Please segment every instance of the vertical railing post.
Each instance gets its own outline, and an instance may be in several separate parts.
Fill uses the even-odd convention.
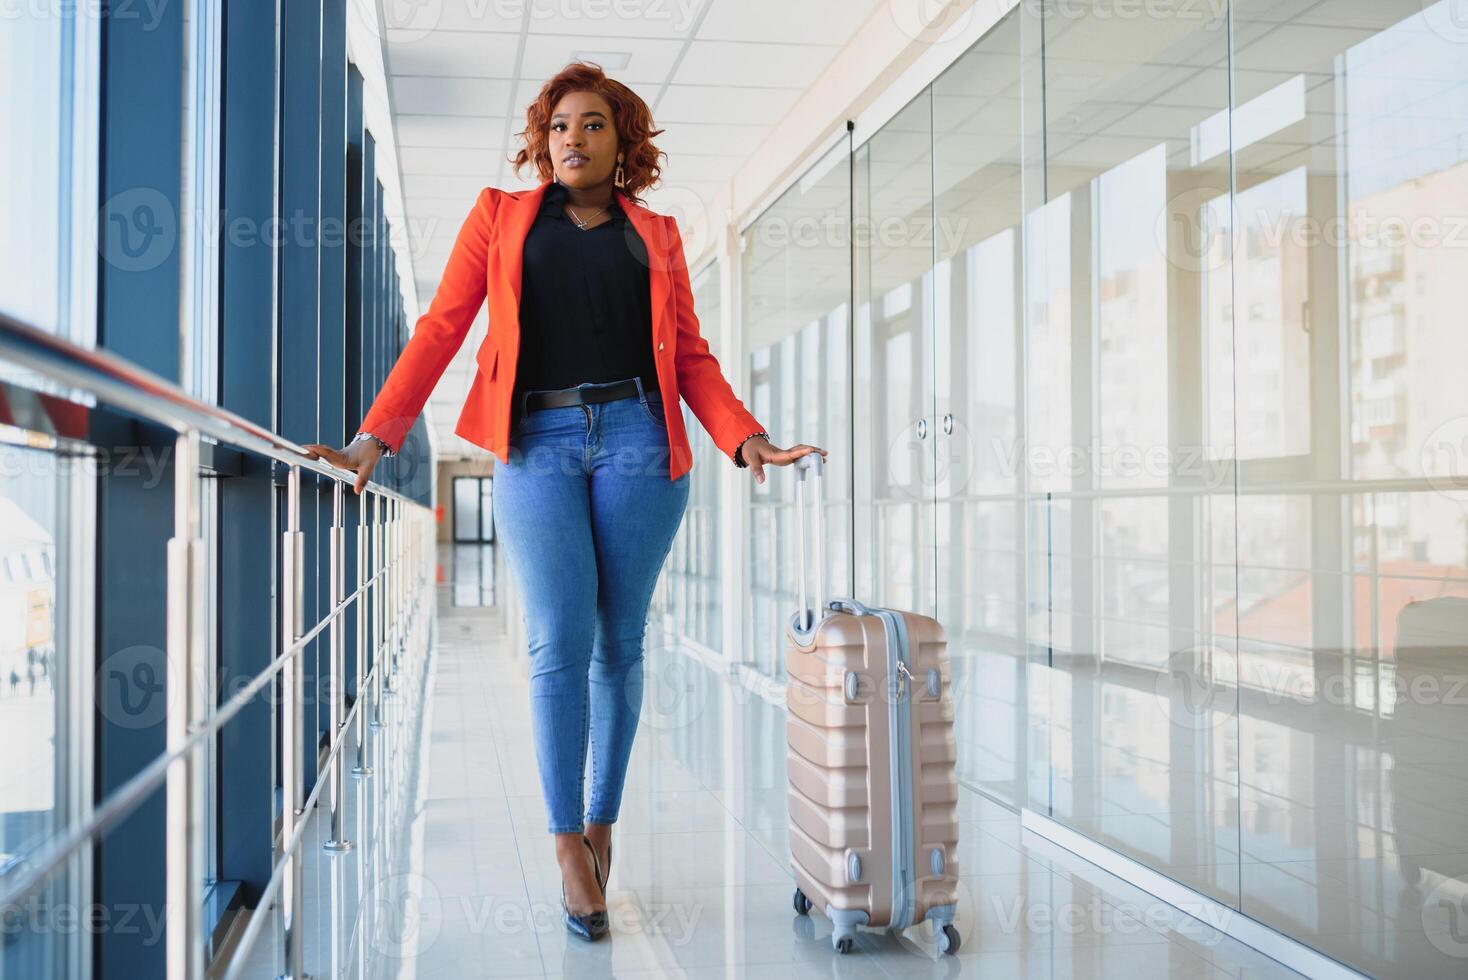
[[[359,499],[356,535],[356,568],[357,572],[355,612],[356,618],[356,689],[357,709],[355,715],[356,764],[352,771],[355,776],[364,777],[372,775],[367,716],[368,707],[371,703],[366,681],[369,645],[369,604],[366,586],[370,564],[368,522],[368,505],[372,495]]]
[[[384,777],[375,781],[374,806],[375,832],[384,838],[384,846],[378,854],[379,875],[394,867],[394,835],[386,832],[387,828],[396,826],[390,806],[397,773],[395,747],[392,729],[388,723],[389,701],[385,688],[387,671],[385,657],[388,626],[387,605],[387,535],[388,497],[378,494],[375,501],[374,518],[373,606],[376,626],[373,637],[373,674],[375,722],[378,727],[377,761]]]
[[[431,526],[425,519],[422,512],[418,511],[414,523],[412,565],[414,580],[413,589],[414,593],[417,654],[418,660],[415,664],[415,677],[419,676],[426,659],[430,608],[428,604],[433,601],[433,589],[425,568],[427,556],[430,552],[428,536]]]
[[[381,632],[379,636],[379,655],[382,659],[382,668],[379,672],[385,702],[392,703],[391,648],[392,624],[391,604],[392,570],[391,564],[392,540],[392,499],[384,497],[382,502],[381,549],[379,553],[379,568],[382,574],[380,580]]]
[[[329,903],[331,923],[330,960],[325,975],[335,978],[350,976],[348,965],[351,924],[355,919],[357,908],[349,908],[349,892],[347,886],[348,859],[330,861],[330,896]],[[336,762],[343,765],[345,760],[338,756]],[[349,843],[347,849],[352,849]]]
[[[204,663],[208,650],[202,611],[203,542],[199,539],[199,432],[191,429],[177,435],[175,452],[174,535],[167,544],[166,680],[169,705],[166,718],[166,749],[171,753],[181,750],[195,729],[208,716],[202,686]],[[171,980],[195,980],[204,976],[203,918],[204,858],[204,756],[196,746],[170,767],[166,779],[166,976]]]
[[[372,667],[372,726],[382,728],[382,688],[383,672],[380,662],[384,620],[382,594],[383,578],[381,574],[383,549],[383,497],[373,492],[373,515],[371,529],[372,560],[370,568],[373,581],[370,587],[372,627],[369,646],[369,654]]]
[[[276,846],[276,865],[283,868],[280,898],[283,934],[282,945],[286,960],[283,978],[302,980],[304,973],[304,948],[300,917],[303,883],[303,869],[298,855],[288,847],[300,814],[303,715],[301,711],[302,659],[296,654],[283,667],[281,675],[281,829]],[[299,529],[300,505],[300,468],[292,465],[288,473],[285,526],[282,538],[282,602],[281,635],[282,653],[292,648],[302,632],[303,600],[303,533]]]
[[[407,652],[406,671],[409,678],[417,679],[419,659],[417,644],[421,621],[419,605],[420,591],[420,582],[416,560],[418,540],[418,524],[410,509],[405,508],[404,533],[404,580],[406,613],[408,629],[405,647]]]
[[[334,754],[327,776],[332,835],[322,846],[329,853],[343,853],[353,846],[344,834],[345,758],[336,748],[343,735],[343,720],[345,712],[345,688],[342,616],[334,611],[329,627],[330,668],[329,717],[329,742]],[[344,484],[333,480],[333,509],[329,540],[330,559],[329,606],[335,611],[345,597],[343,585],[344,543],[345,530],[343,524]]]
[[[383,564],[384,572],[384,593],[383,597],[384,613],[383,655],[384,659],[384,687],[391,701],[396,691],[396,670],[395,643],[397,628],[396,599],[395,595],[397,575],[395,557],[396,499],[388,499],[386,503]]]
[[[367,586],[371,564],[368,507],[372,496],[371,492],[358,497],[356,539],[357,599],[355,603],[357,631],[355,731],[357,762],[353,770],[354,775],[362,779],[373,775],[372,754],[369,739],[368,711],[371,700],[367,679],[367,662],[370,643]],[[357,840],[356,885],[359,895],[374,887],[377,835],[369,821],[376,809],[372,802],[378,779],[364,785],[359,783],[354,806]],[[362,937],[375,935],[378,902],[370,902],[358,912]],[[368,950],[370,943],[358,941],[353,944],[356,948],[356,977],[368,977]]]
[[[393,650],[393,687],[396,692],[401,689],[401,662],[404,651],[406,625],[403,598],[404,593],[403,532],[403,502],[399,499],[394,499],[393,516],[393,588],[394,592],[393,605],[395,624]]]

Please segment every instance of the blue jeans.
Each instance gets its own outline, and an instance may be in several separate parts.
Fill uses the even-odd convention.
[[[637,396],[523,412],[510,435],[509,462],[495,467],[492,503],[496,534],[521,592],[528,643],[533,737],[550,833],[583,832],[585,822],[615,823],[642,702],[644,637],[652,593],[686,508],[690,487],[689,473],[670,481],[668,435],[660,400],[646,395],[639,380]],[[582,795],[589,737],[591,764],[589,802]]]

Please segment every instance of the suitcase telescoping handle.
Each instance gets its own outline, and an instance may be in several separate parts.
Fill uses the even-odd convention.
[[[799,610],[795,618],[795,626],[802,631],[813,630],[818,621],[824,614],[823,598],[825,593],[824,564],[826,553],[823,525],[822,483],[824,458],[819,452],[813,452],[796,459],[796,534],[798,558],[799,598]],[[805,517],[806,506],[804,488],[810,473],[814,474],[815,547],[816,603],[814,611],[808,603],[807,588]]]

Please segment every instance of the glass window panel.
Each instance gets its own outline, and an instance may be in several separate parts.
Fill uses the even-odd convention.
[[[916,97],[857,150],[855,161],[858,236],[856,242],[856,389],[864,394],[856,406],[855,431],[861,436],[854,448],[857,473],[855,553],[858,595],[864,602],[931,613],[936,612],[936,512],[934,387],[937,224],[933,215],[933,95],[929,88]]]
[[[480,486],[480,502],[479,506],[480,522],[480,540],[487,542],[494,541],[493,501],[492,499],[494,482],[493,478],[483,478],[479,480]]]
[[[932,82],[931,94],[934,245],[932,335],[934,533],[936,537],[935,610],[946,631],[953,664],[959,776],[963,785],[1017,806],[1027,802],[1029,674],[1024,610],[1023,485],[1020,454],[1021,299],[1021,89],[1019,14],[1013,12]],[[910,478],[915,461],[894,453],[894,483]],[[889,349],[904,374],[911,351]],[[910,595],[913,585],[900,580],[897,587]]]
[[[480,540],[480,516],[481,494],[478,478],[459,477],[453,480],[454,524],[454,540],[469,542]]]
[[[495,584],[495,550],[492,544],[471,543],[455,543],[452,547],[453,579],[453,604],[457,607],[489,606],[501,601],[496,595]]]
[[[1026,67],[1022,116],[1026,123],[1023,255],[1025,490],[1033,498],[1028,608],[1044,616],[1045,670],[1029,682],[1047,693],[1050,814],[1065,825],[1226,903],[1237,903],[1239,874],[1236,688],[1230,621],[1234,613],[1230,439],[1208,440],[1210,429],[1232,432],[1232,385],[1220,368],[1232,363],[1230,308],[1217,292],[1229,284],[1230,250],[1216,217],[1230,201],[1228,33],[1217,9],[1129,14],[1119,2],[1021,8],[1022,49],[1039,64]]]
[[[847,592],[845,564],[831,557],[849,553],[852,456],[845,444],[851,430],[850,371],[846,357],[851,274],[849,143],[842,140],[745,230],[740,270],[743,341],[750,369],[751,409],[771,430],[774,443],[787,446],[802,443],[823,446],[830,454],[823,480],[825,550],[816,556],[813,523],[807,513],[808,562],[823,561],[828,593]],[[752,485],[749,561],[750,617],[745,658],[776,678],[783,676],[786,618],[799,604],[794,528],[793,470],[768,471],[766,483]],[[813,567],[807,564],[811,587],[815,579]]]
[[[696,460],[702,460],[691,470],[691,486],[686,513],[674,540],[663,578],[654,596],[654,608],[663,614],[672,616],[676,635],[686,637],[705,647],[731,655],[738,651],[723,651],[721,604],[723,587],[718,560],[721,466],[730,465],[686,404],[682,406],[685,425]],[[692,281],[696,309],[711,350],[718,355],[722,309],[719,263],[708,264]]]
[[[0,474],[0,559],[10,573],[0,585],[0,729],[7,749],[0,757],[0,870],[21,868],[82,817],[89,797],[86,734],[89,722],[73,709],[83,702],[77,679],[92,680],[91,646],[74,628],[82,619],[77,600],[88,593],[89,566],[82,564],[91,528],[78,522],[89,513],[89,483],[73,479],[61,460],[38,450],[6,445],[9,463]],[[20,928],[8,932],[3,959],[7,975],[13,969],[16,976],[66,976],[85,952],[72,929]],[[71,905],[84,886],[77,863],[68,861],[25,906],[26,914],[12,922],[44,923],[47,911]]]
[[[92,297],[97,253],[93,221],[96,209],[98,121],[96,117],[96,87],[100,18],[76,4],[34,4],[6,13],[0,33],[0,91],[25,95],[0,99],[0,131],[25,136],[8,140],[0,151],[0,226],[12,232],[0,237],[0,267],[7,271],[0,283],[0,312],[83,345],[91,345],[96,334]],[[14,364],[0,365],[4,376],[19,376],[23,370]]]
[[[67,50],[71,31],[67,18],[53,14],[22,16],[17,12],[5,17],[5,29],[0,32],[0,89],[10,94],[0,101],[0,131],[26,136],[8,140],[0,154],[0,223],[10,232],[0,237],[0,265],[7,270],[0,294],[0,309],[26,322],[55,331],[64,325],[65,266],[62,252],[71,222],[66,199],[65,123],[70,96],[65,87]]]
[[[1242,908],[1246,913],[1371,976],[1450,976],[1463,971],[1462,921],[1468,895],[1468,706],[1452,693],[1468,667],[1468,498],[1452,479],[1468,473],[1468,389],[1460,382],[1468,345],[1461,314],[1468,299],[1468,240],[1459,211],[1468,194],[1468,74],[1461,4],[1327,0],[1301,10],[1259,0],[1237,0],[1232,54],[1236,108],[1232,153],[1239,187],[1235,236],[1240,458],[1239,577]]]

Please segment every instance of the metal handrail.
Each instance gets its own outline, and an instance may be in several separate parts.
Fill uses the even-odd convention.
[[[168,795],[166,906],[185,909],[166,937],[167,976],[184,980],[204,976],[202,848],[195,823],[204,791],[202,754],[207,742],[277,677],[285,707],[277,724],[283,745],[281,819],[267,895],[281,902],[288,975],[303,975],[303,940],[299,911],[303,891],[301,844],[310,808],[329,790],[333,836],[325,849],[340,854],[353,846],[342,837],[344,735],[351,726],[357,730],[357,776],[371,776],[364,721],[369,698],[380,712],[385,674],[398,675],[397,643],[407,643],[413,628],[395,617],[406,610],[410,586],[427,582],[422,559],[427,539],[424,522],[408,514],[428,515],[428,509],[403,494],[369,482],[356,529],[357,589],[346,596],[342,576],[347,546],[342,497],[357,475],[308,456],[305,448],[233,413],[198,401],[178,386],[105,351],[89,350],[0,312],[0,357],[176,432],[174,535],[167,543],[167,686],[183,693],[181,708],[169,706],[165,749],[34,860],[24,861],[24,873],[10,881],[1,902],[7,905],[25,900],[81,849],[135,809],[163,784]],[[198,682],[209,665],[203,661],[209,645],[201,624],[203,542],[199,535],[199,450],[204,436],[287,465],[285,529],[280,539],[280,655],[220,707],[199,698]],[[333,514],[330,531],[331,609],[310,631],[303,630],[304,533],[300,530],[301,474],[305,469],[332,480]],[[295,700],[303,685],[303,651],[329,628],[332,697],[329,753],[303,802],[296,782],[306,723]],[[357,700],[344,713],[343,614],[355,604],[357,612]],[[254,922],[235,954],[246,951],[264,926]],[[369,579],[365,564],[373,559],[381,565]],[[369,617],[365,597],[377,596]],[[366,504],[376,499],[370,523]]]
[[[1095,499],[1178,498],[1213,496],[1282,496],[1310,494],[1348,496],[1382,493],[1468,492],[1468,476],[1440,475],[1429,477],[1395,477],[1346,480],[1295,479],[1234,484],[1231,479],[1214,485],[1202,483],[1178,483],[1161,486],[1088,488],[1082,489],[939,493],[931,483],[924,485],[924,495],[893,495],[875,496],[864,502],[876,506],[909,506],[915,503],[967,504],[978,503],[1025,503],[1050,499],[1058,501]],[[764,508],[790,507],[791,500],[773,497],[753,500],[749,506]],[[830,500],[829,506],[849,505],[849,499]]]
[[[27,872],[0,895],[0,908],[18,905],[44,885],[49,876],[79,849],[127,815],[163,784],[170,766],[184,758],[201,743],[214,736],[261,692],[293,658],[304,651],[310,641],[384,576],[385,569],[379,569],[376,574],[333,610],[311,631],[273,661],[227,701],[209,714],[208,721],[194,731],[181,747],[158,756],[106,798],[89,819],[76,824],[38,860],[20,859]],[[366,679],[371,680],[377,672],[380,654],[391,645],[386,638],[375,650]],[[360,689],[353,709],[363,698]]]
[[[57,382],[91,393],[103,401],[181,433],[192,430],[226,444],[344,483],[355,484],[355,474],[309,456],[302,446],[231,411],[199,401],[174,383],[105,350],[84,347],[0,312],[0,358],[17,363]],[[373,481],[367,485],[373,493],[417,505],[415,500]]]
[[[237,941],[234,956],[225,968],[222,980],[232,980],[240,975],[248,963],[246,955],[253,947],[268,920],[267,916],[253,914]],[[287,880],[287,875],[280,874],[281,866],[277,867],[256,901],[257,908],[269,908]],[[309,824],[303,820],[296,823],[283,847],[283,852],[294,858]],[[335,738],[321,767],[323,772],[343,763],[339,758],[344,742]],[[316,805],[323,790],[327,785],[327,778],[318,778],[311,792],[301,808],[303,812],[308,812]],[[343,728],[355,723],[364,707],[366,699],[359,696],[344,717]],[[373,668],[368,674],[368,679],[375,679],[379,674],[380,663],[375,660]]]

